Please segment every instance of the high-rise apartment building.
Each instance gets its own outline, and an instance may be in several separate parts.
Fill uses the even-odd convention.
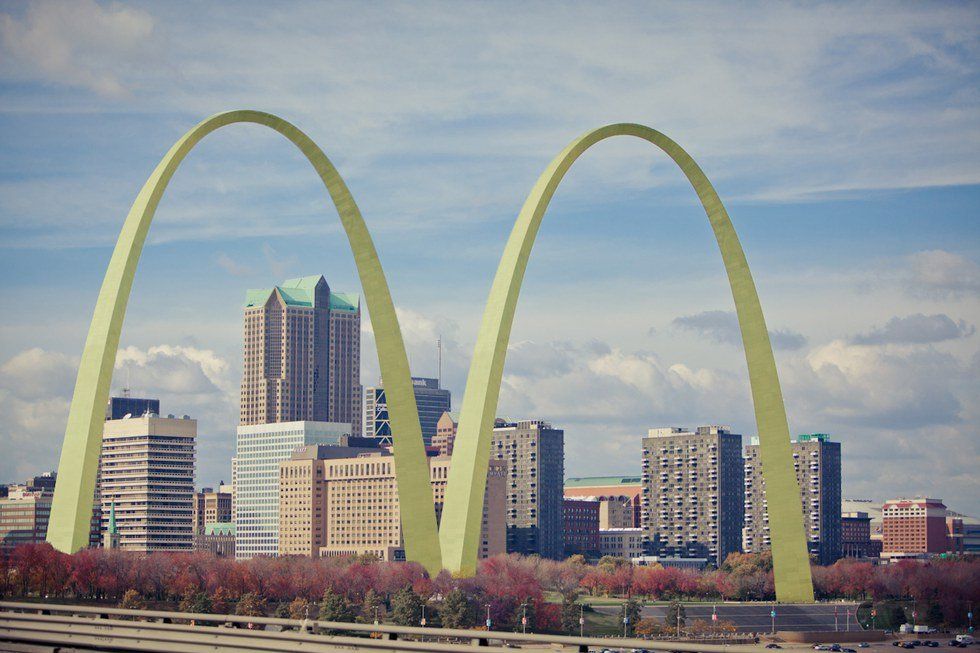
[[[490,459],[504,461],[507,466],[507,499],[506,503],[507,549],[508,553],[537,554],[543,557],[557,559],[563,557],[563,532],[564,432],[541,420],[524,420],[516,422],[497,420],[493,433]]]
[[[360,310],[357,295],[331,293],[329,286],[321,275],[289,280],[271,289],[248,290],[244,312],[244,365],[241,392],[241,425],[248,425],[304,421],[351,423],[350,432],[360,429]]]
[[[941,499],[923,498],[895,499],[884,502],[882,508],[882,557],[892,558],[943,553],[948,550],[947,515],[946,507]]]
[[[412,381],[423,439],[427,447],[432,444],[432,439],[436,435],[438,422],[445,412],[451,409],[451,394],[449,390],[440,388],[439,380],[434,378],[412,377]],[[363,432],[365,437],[374,437],[386,443],[391,443],[391,430],[383,381],[377,386],[364,388],[364,421]]]
[[[385,560],[404,560],[400,511],[395,476],[395,459],[387,450],[337,446],[299,448],[289,460],[280,464],[280,520],[279,555],[335,556],[370,554]],[[480,558],[505,552],[504,493],[504,464],[495,460],[491,464],[485,496],[481,534]],[[437,521],[441,515],[451,458],[445,456],[428,457]]]
[[[604,477],[582,477],[565,479],[564,494],[565,498],[585,498],[600,501],[599,513],[600,529],[623,528],[641,528],[641,517],[642,476],[608,476]]]
[[[195,454],[197,421],[189,418],[146,416],[105,421],[100,462],[100,495],[103,514],[107,520],[114,511],[119,540],[119,548],[142,552],[192,550],[193,546],[193,525]]]
[[[279,516],[279,463],[289,459],[295,448],[317,444],[339,444],[344,436],[350,435],[351,425],[347,423],[335,423],[307,421],[244,425],[238,427],[236,441],[234,499],[236,534],[236,558],[245,559],[260,555],[273,556],[278,554]]]
[[[841,556],[841,443],[832,441],[827,434],[800,434],[792,444],[794,467],[799,488],[809,551],[823,565],[831,564]],[[753,443],[746,447],[745,460],[745,520],[742,545],[745,552],[755,553],[770,549],[770,533],[764,482],[757,438],[753,438]]]
[[[643,490],[641,517],[645,546],[650,554],[669,557],[706,558],[711,564],[720,565],[729,553],[739,551],[743,518],[743,463],[741,453],[741,436],[721,426],[702,426],[693,431],[672,427],[650,429],[647,437],[642,440],[642,468]]]
[[[227,488],[222,481],[217,491],[207,486],[194,495],[193,517],[194,533],[198,535],[204,533],[207,526],[216,523],[233,523],[232,502],[232,496],[230,492],[222,491],[222,487]]]

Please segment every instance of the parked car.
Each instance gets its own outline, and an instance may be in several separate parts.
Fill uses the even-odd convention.
[[[840,649],[842,653],[857,653],[856,649],[843,647],[845,648]]]
[[[764,647],[767,649],[780,649],[782,648],[779,644],[775,643],[769,643]]]
[[[957,635],[955,639],[962,645],[970,645],[975,643],[975,638],[971,635],[964,634],[960,635]]]
[[[862,642],[858,644],[858,648],[867,648],[869,647],[869,643],[865,642]]]
[[[911,649],[915,648],[915,645],[911,642],[903,642],[900,647],[907,649]]]
[[[813,647],[813,650],[820,651],[834,651],[833,646],[828,644],[818,644]]]

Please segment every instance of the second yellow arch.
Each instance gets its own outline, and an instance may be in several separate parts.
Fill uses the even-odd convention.
[[[728,275],[744,345],[757,424],[770,521],[776,593],[780,602],[812,602],[813,592],[798,486],[793,466],[788,426],[775,363],[760,301],[742,248],[727,212],[711,184],[693,158],[671,139],[654,129],[637,124],[621,123],[594,129],[570,143],[543,172],[524,203],[506,245],[491,288],[468,375],[440,527],[443,562],[448,569],[464,574],[475,573],[482,511],[493,426],[506,354],[520,289],[536,235],[552,196],[568,170],[581,154],[600,141],[617,136],[638,137],[659,147],[680,167],[698,195],[712,227]]]

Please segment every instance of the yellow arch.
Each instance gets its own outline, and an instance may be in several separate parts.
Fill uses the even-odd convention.
[[[428,470],[406,352],[385,276],[372,240],[354,199],[333,164],[309,137],[289,122],[270,114],[246,109],[213,115],[186,133],[165,155],[142,188],[128,214],[108,266],[87,337],[69,413],[46,541],[61,551],[74,552],[87,545],[105,408],[127,304],[140,255],[152,218],[169,181],[188,152],[209,133],[232,123],[252,123],[267,126],[290,140],[306,156],[327,189],[337,209],[351,247],[374,328],[381,372],[386,384],[389,415],[396,439],[394,450],[397,485],[402,514],[413,515],[402,523],[407,558],[421,563],[434,576],[442,567]]]
[[[578,157],[594,144],[613,136],[633,136],[647,141],[663,150],[682,170],[696,192],[706,212],[717,241],[730,282],[745,350],[760,443],[763,477],[766,484],[777,599],[782,602],[814,600],[798,486],[794,472],[787,421],[773,354],[758,295],[743,251],[729,217],[715,190],[694,159],[672,140],[656,130],[637,124],[612,124],[589,132],[570,143],[542,173],[523,206],[507,243],[492,285],[471,363],[454,448],[454,460],[450,470],[440,529],[443,562],[449,569],[465,574],[475,573],[482,511],[493,426],[505,358],[519,293],[535,237],[549,203],[562,178]]]

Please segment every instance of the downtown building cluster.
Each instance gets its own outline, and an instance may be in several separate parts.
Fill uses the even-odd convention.
[[[364,389],[360,384],[360,303],[357,295],[332,292],[323,276],[309,276],[247,293],[243,313],[243,365],[239,420],[229,482],[195,491],[197,422],[188,415],[163,417],[157,399],[113,397],[107,407],[89,544],[142,552],[203,550],[227,557],[371,555],[384,560],[405,559],[391,430],[383,381]],[[511,552],[557,559],[578,554],[592,560],[609,555],[634,561],[695,568],[720,565],[733,552],[760,553],[769,549],[769,520],[758,443],[721,426],[652,428],[638,443],[638,475],[565,479],[563,431],[542,420],[496,420],[493,431],[479,551],[481,557]],[[829,564],[840,557],[895,558],[979,551],[977,525],[950,515],[939,499],[898,499],[884,503],[879,519],[863,511],[842,511],[841,446],[825,434],[799,435],[791,444],[809,550],[816,563]],[[428,463],[436,516],[440,518],[458,423],[449,392],[437,378],[412,378]],[[4,548],[44,539],[56,475],[49,474],[0,489],[0,542]]]

